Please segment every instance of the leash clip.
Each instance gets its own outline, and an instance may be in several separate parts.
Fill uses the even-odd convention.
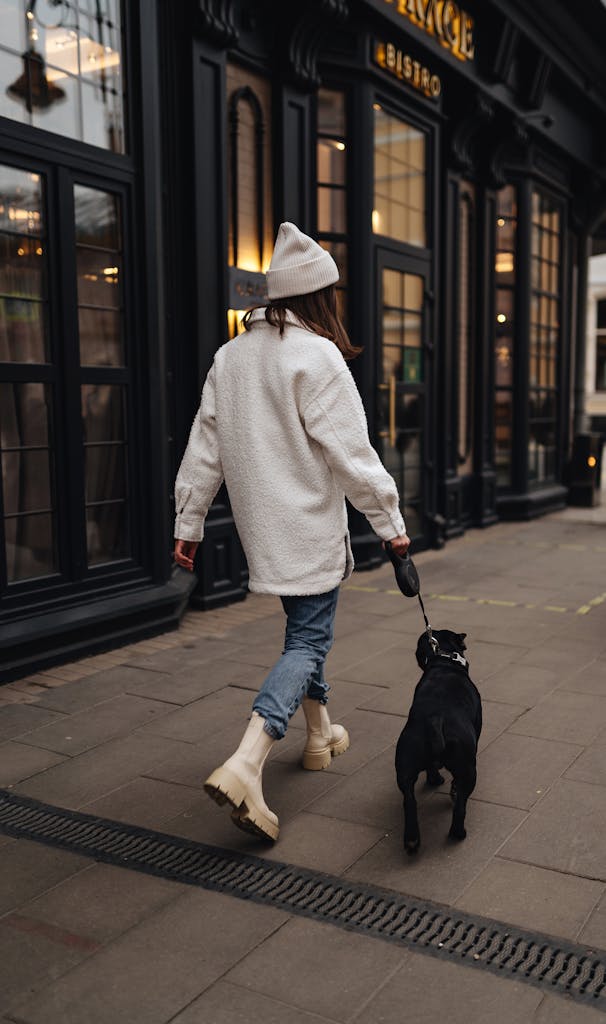
[[[431,625],[428,624],[426,630],[429,642],[433,652],[435,655],[438,651],[439,643],[433,635]]]

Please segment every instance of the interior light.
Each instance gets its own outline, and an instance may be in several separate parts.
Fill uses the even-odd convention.
[[[380,215],[379,210],[373,209],[372,214],[372,226],[373,232],[378,233],[380,225]]]
[[[499,217],[497,221],[497,225],[502,228],[505,224],[505,222],[504,218]]]
[[[513,253],[507,252],[497,252],[496,254],[495,269],[497,273],[511,273],[514,269],[514,258]]]
[[[505,323],[507,319],[506,315],[500,312],[497,316],[497,321],[500,323]]]
[[[597,460],[595,456],[591,455],[587,458],[587,463],[590,468],[594,468],[597,464]]]
[[[345,143],[339,141],[335,144],[337,149],[341,151],[345,150]]]
[[[383,109],[379,103],[373,103],[373,108],[375,111],[379,111]]]
[[[107,267],[103,269],[103,274],[107,276],[112,276],[117,275],[119,271],[119,267]]]

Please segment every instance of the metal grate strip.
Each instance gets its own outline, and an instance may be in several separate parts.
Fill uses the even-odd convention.
[[[523,981],[541,989],[567,996],[575,1002],[589,1004],[606,1013],[606,951],[592,950],[542,934],[531,934],[476,915],[450,911],[447,907],[290,865],[199,844],[177,837],[52,806],[0,789],[0,832],[63,848],[102,861],[188,884],[226,892],[240,898],[281,907],[297,915],[302,915],[433,955]]]

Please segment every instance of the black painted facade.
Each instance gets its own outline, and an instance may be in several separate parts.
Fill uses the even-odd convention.
[[[172,565],[173,483],[213,352],[228,338],[233,288],[247,276],[236,272],[248,231],[259,249],[259,266],[270,257],[267,241],[282,220],[292,220],[346,259],[343,299],[351,339],[365,350],[351,366],[365,404],[372,439],[403,487],[405,516],[417,550],[505,518],[530,518],[566,504],[567,464],[573,435],[582,425],[587,253],[605,215],[606,11],[598,0],[583,3],[466,0],[462,54],[451,53],[460,6],[415,0],[311,0],[305,5],[229,0],[140,0],[124,5],[127,110],[127,152],[112,152],[0,118],[0,162],[45,175],[49,243],[55,245],[49,280],[49,307],[57,338],[56,359],[38,365],[0,362],[0,382],[43,381],[55,388],[59,401],[53,436],[58,548],[56,572],[10,582],[5,561],[0,564],[0,662],[5,681],[58,661],[171,628],[189,602],[202,609],[246,597],[246,567],[223,489],[209,514],[195,578]],[[128,353],[124,366],[80,367],[77,346],[72,188],[74,182],[121,196],[125,334]],[[79,387],[117,383],[127,388],[128,542],[112,559],[87,567],[83,512],[84,479]],[[351,510],[352,541],[358,568],[371,567],[383,560],[379,543],[361,515]],[[410,143],[405,170],[394,173],[404,136]],[[326,101],[337,103],[343,122],[327,124]],[[330,147],[339,152],[327,161],[337,176],[326,182],[321,164]],[[385,160],[384,195],[377,185]],[[250,131],[250,162],[242,138]],[[252,290],[260,282],[248,265]]]

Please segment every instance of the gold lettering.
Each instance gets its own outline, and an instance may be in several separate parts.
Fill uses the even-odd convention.
[[[386,69],[397,78],[405,80],[429,98],[435,99],[441,94],[441,82],[439,76],[432,74],[430,70],[391,43],[384,43],[376,41],[374,45],[374,59],[379,66]]]
[[[418,61],[413,61],[414,76],[413,77],[413,83],[415,87],[419,88],[420,80],[420,76],[421,66]]]
[[[407,80],[411,79],[412,75],[412,61],[409,55],[404,55],[404,75]]]
[[[461,8],[460,19],[460,52],[463,57],[470,60],[474,59],[475,47],[473,40],[473,19]]]
[[[395,48],[393,44],[389,43],[386,48],[386,66],[390,69],[395,68],[396,54]]]
[[[423,67],[421,73],[421,88],[428,96],[430,89],[429,83],[430,81],[430,77],[429,70],[425,67]]]
[[[450,0],[445,0],[443,7],[442,18],[443,34],[447,43],[451,48],[455,49],[457,45],[456,27],[456,20],[460,17],[456,5]]]
[[[406,18],[429,34],[438,38],[443,46],[448,49],[460,60],[473,60],[475,55],[474,32],[474,19],[453,0],[385,0],[385,2],[394,5],[399,15]]]
[[[427,7],[425,22],[425,28],[430,35],[436,33],[441,34],[441,22],[439,16],[439,0],[429,0]],[[440,22],[440,30],[438,30],[438,22]]]
[[[441,89],[441,81],[439,77],[435,74],[430,77],[430,92],[432,97],[436,98],[440,95]]]

